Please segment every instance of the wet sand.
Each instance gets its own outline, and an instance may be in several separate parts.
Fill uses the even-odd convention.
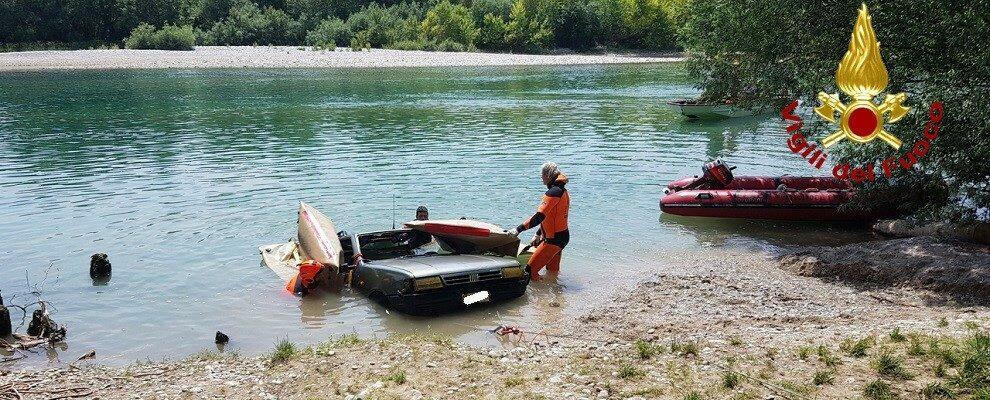
[[[354,52],[349,49],[338,49],[334,51],[313,50],[306,47],[278,46],[200,46],[191,51],[132,50],[119,49],[105,50],[36,51],[0,53],[0,71],[99,69],[184,69],[207,68],[354,68],[409,67],[496,66],[553,65],[609,64],[674,62],[683,60],[679,55],[661,56],[651,56],[612,54],[595,55],[589,54],[539,55],[471,52],[435,52],[374,49],[367,51]]]

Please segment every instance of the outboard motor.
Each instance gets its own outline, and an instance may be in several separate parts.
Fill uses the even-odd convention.
[[[715,161],[707,163],[702,167],[703,171],[703,178],[714,187],[724,187],[729,185],[733,179],[732,171],[736,167],[728,167],[726,163],[720,159],[715,160]]]
[[[704,189],[714,189],[723,188],[729,185],[733,179],[733,175],[731,171],[736,167],[729,167],[725,162],[720,159],[716,159],[715,161],[709,162],[702,166],[703,175],[679,190]]]

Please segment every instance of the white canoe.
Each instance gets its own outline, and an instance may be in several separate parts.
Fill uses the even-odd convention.
[[[334,274],[339,271],[342,248],[334,226],[331,220],[322,213],[306,203],[300,203],[298,214],[298,229],[297,238],[299,254],[303,260],[314,260],[321,263],[330,268]]]
[[[454,247],[460,252],[469,253],[482,253],[487,252],[500,254],[513,257],[517,255],[519,246],[519,238],[508,233],[508,231],[496,225],[480,221],[464,219],[440,220],[411,221],[404,224],[406,228],[426,232]]]

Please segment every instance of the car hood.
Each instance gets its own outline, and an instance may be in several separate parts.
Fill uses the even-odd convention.
[[[519,262],[515,258],[475,255],[431,255],[427,256],[415,256],[367,262],[368,267],[386,267],[403,271],[415,278],[442,275],[481,271],[496,270],[507,267],[520,266]]]

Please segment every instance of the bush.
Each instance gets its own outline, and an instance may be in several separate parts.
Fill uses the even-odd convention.
[[[503,50],[507,49],[506,41],[507,23],[503,17],[489,13],[484,16],[475,43],[478,48],[493,50]]]
[[[352,32],[366,32],[367,40],[371,47],[381,47],[404,40],[419,40],[420,21],[423,11],[416,4],[405,3],[385,8],[376,3],[371,3],[360,11],[348,16],[347,25]]]
[[[142,23],[132,31],[130,36],[125,41],[125,47],[129,49],[147,49],[170,50],[192,50],[196,40],[196,34],[191,26],[182,26],[164,25],[160,30],[149,24]]]
[[[449,1],[444,0],[428,11],[421,24],[422,37],[427,41],[443,43],[448,41],[458,43],[466,47],[473,46],[475,38],[478,34],[474,21],[468,9],[462,5],[452,5]]]
[[[204,42],[213,45],[291,45],[301,43],[303,34],[302,25],[283,11],[273,8],[260,9],[255,3],[247,2],[231,9],[228,18],[221,22],[215,24],[210,30],[206,32]]]
[[[527,6],[524,0],[516,0],[510,13],[510,17],[506,31],[506,40],[508,47],[516,51],[527,52],[539,52],[547,49],[553,41],[553,31],[549,28],[548,23],[545,18],[538,16],[535,9]]]
[[[480,25],[486,16],[490,14],[503,19],[508,18],[513,5],[513,0],[473,0],[470,5],[470,9],[476,25]]]
[[[596,45],[599,25],[598,17],[593,7],[583,0],[575,0],[562,3],[561,8],[553,13],[552,22],[555,42],[558,47],[565,47],[580,51],[589,49]]]
[[[403,40],[386,46],[386,48],[397,50],[420,51],[426,49],[426,44],[421,41],[407,40]]]
[[[338,18],[330,18],[322,21],[315,29],[308,32],[306,36],[306,44],[318,48],[335,48],[339,46],[349,46],[353,33],[349,28],[344,21]]]
[[[351,39],[350,46],[353,51],[360,51],[363,49],[370,48],[371,46],[369,39],[369,35],[368,31],[362,31],[355,34]]]
[[[460,43],[450,40],[446,40],[440,43],[432,42],[426,42],[424,49],[429,51],[452,52],[462,52],[468,50],[468,47]]]

